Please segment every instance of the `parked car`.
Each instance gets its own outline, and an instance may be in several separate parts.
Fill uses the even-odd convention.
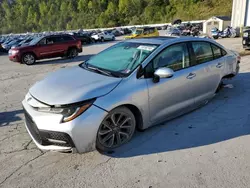
[[[111,31],[111,35],[112,34],[115,36],[120,36],[124,34],[122,32],[115,29]]]
[[[120,29],[123,31],[124,35],[131,34],[132,31],[131,30],[127,28],[122,28],[124,29]]]
[[[9,58],[11,61],[24,63],[28,65],[32,65],[33,64],[38,60],[48,58],[60,57],[64,57],[66,56],[70,58],[73,58],[77,56],[79,52],[82,52],[82,47],[81,40],[77,39],[70,35],[49,35],[51,36],[39,37],[38,37],[34,39],[30,42],[28,46],[19,47],[13,48],[9,50]]]
[[[49,75],[43,80],[38,82],[30,89],[22,103],[24,108],[26,127],[35,144],[42,150],[53,150],[67,152],[72,151],[82,153],[96,148],[101,151],[112,151],[126,143],[131,139],[137,128],[142,130],[196,109],[207,103],[218,91],[224,78],[235,77],[239,70],[240,56],[235,52],[228,50],[213,40],[193,37],[155,37],[141,39],[127,40],[119,43],[94,56],[78,66],[62,69]]]
[[[102,41],[100,42],[115,40],[115,36],[111,33],[109,33],[105,31],[98,33],[94,33],[91,37],[96,41]]]
[[[248,49],[250,49],[250,29],[246,29],[247,30],[244,30],[243,34],[242,45],[243,43],[243,48]]]
[[[168,27],[166,31],[165,37],[166,36],[181,36],[182,32],[177,28],[173,27]]]
[[[152,37],[159,36],[159,34],[158,30],[154,27],[146,27],[144,28],[137,28],[134,30],[133,31],[131,35],[127,36],[125,36],[125,39],[143,38],[148,37]]]
[[[13,48],[27,45],[33,40],[33,37],[29,37],[25,39],[20,42],[20,43],[14,45],[13,44],[11,48]]]
[[[69,34],[74,36],[76,39],[80,39],[83,45],[84,44],[90,44],[94,42],[93,38],[87,33],[81,33],[77,32],[79,33],[74,32],[73,33],[69,33]]]
[[[13,46],[19,45],[18,44],[23,41],[22,37],[21,39],[12,40],[11,42],[3,46],[3,47],[7,53]]]

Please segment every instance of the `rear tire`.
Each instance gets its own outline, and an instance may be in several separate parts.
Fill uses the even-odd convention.
[[[71,59],[72,59],[78,56],[78,52],[76,48],[71,48],[68,50],[67,57]]]
[[[31,53],[27,53],[23,55],[21,59],[21,63],[28,65],[32,65],[36,62],[36,58],[35,58],[34,54]]]
[[[216,94],[220,92],[223,87],[223,82],[221,80],[217,88],[215,94],[216,92]]]

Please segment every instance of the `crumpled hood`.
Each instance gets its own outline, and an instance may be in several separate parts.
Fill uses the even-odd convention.
[[[98,74],[94,72],[91,72],[82,68],[78,66],[75,66],[70,68],[65,68],[50,74],[42,80],[38,82],[33,86],[31,87],[29,91],[32,96],[38,100],[46,104],[51,105],[62,105],[75,103],[94,98],[104,95],[108,93],[118,85],[123,78],[116,78]]]

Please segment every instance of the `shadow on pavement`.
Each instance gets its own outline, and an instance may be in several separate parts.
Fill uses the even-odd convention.
[[[4,112],[0,112],[0,127],[8,126],[11,122],[12,123],[22,120],[18,115],[23,114],[23,110],[14,110],[16,111]]]
[[[223,88],[220,93],[205,106],[190,113],[160,125],[148,129],[143,132],[137,132],[133,139],[127,144],[116,150],[104,155],[106,155],[116,158],[122,158],[167,152],[209,145],[221,142],[250,134],[250,101],[249,99],[250,87],[249,83],[250,79],[250,73],[240,73],[235,79],[226,81],[226,83],[232,84],[235,88]]]

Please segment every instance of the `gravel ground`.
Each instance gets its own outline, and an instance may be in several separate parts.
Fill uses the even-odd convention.
[[[128,188],[164,188],[168,187],[173,188],[205,188],[209,187],[232,188],[249,187],[250,181],[250,135],[250,102],[249,98],[250,88],[250,56],[242,57],[240,74],[234,80],[228,80],[227,83],[232,84],[234,88],[225,88],[211,101],[206,106],[184,116],[149,129],[141,133],[136,133],[132,141],[113,154],[103,155],[96,151],[84,154],[66,154],[50,152],[44,153],[37,149],[27,133],[24,126],[21,103],[30,86],[42,78],[48,73],[64,67],[76,65],[83,60],[115,43],[116,42],[83,47],[84,52],[77,58],[72,60],[55,59],[43,61],[33,66],[20,65],[9,61],[6,55],[0,55],[0,175],[0,187],[19,188],[31,188],[35,187],[44,188],[58,187],[62,188],[74,187],[113,188],[117,187]],[[236,49],[239,44],[240,39],[217,40],[232,49]]]

